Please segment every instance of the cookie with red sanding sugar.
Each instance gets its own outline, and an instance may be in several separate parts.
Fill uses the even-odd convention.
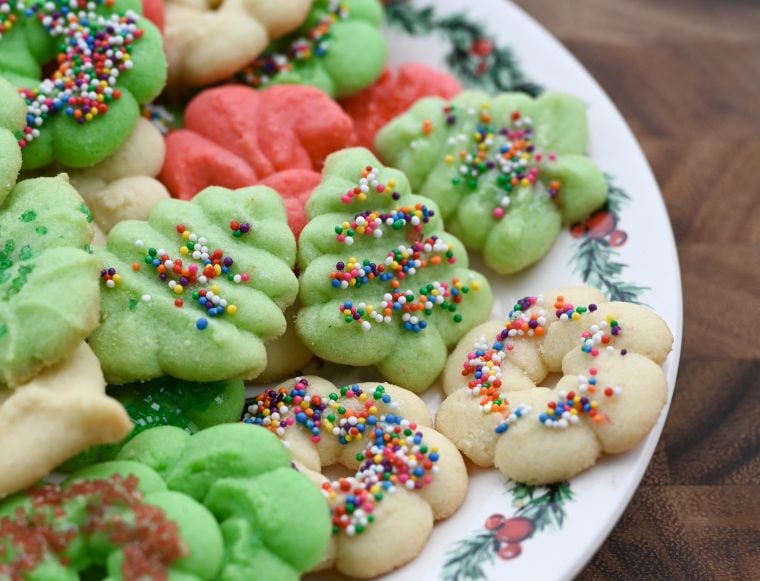
[[[169,87],[189,86],[196,87],[212,84],[228,78],[252,61],[266,49],[270,42],[292,31],[302,24],[308,13],[312,2],[308,0],[291,0],[238,2],[233,0],[165,0],[165,45],[169,67]]]
[[[383,6],[378,0],[315,0],[303,25],[294,32],[274,43],[236,76],[237,80],[259,89],[274,84],[302,84],[315,86],[334,98],[350,96],[370,85],[380,76],[387,59],[387,43],[379,29],[383,18]]]
[[[564,480],[593,465],[603,453],[622,453],[638,445],[656,424],[667,399],[667,382],[661,367],[672,347],[673,337],[664,321],[652,310],[637,304],[607,301],[600,292],[587,286],[548,291],[543,295],[522,298],[513,306],[504,325],[490,322],[476,328],[463,339],[450,358],[443,378],[446,396],[436,415],[436,428],[452,440],[467,457],[480,466],[496,466],[507,478],[535,485]],[[563,373],[555,388],[536,387],[551,372]]]
[[[468,256],[460,241],[445,231],[437,205],[428,198],[412,193],[406,176],[399,170],[383,166],[367,149],[355,148],[333,153],[326,161],[321,185],[314,191],[306,207],[310,220],[299,237],[300,297],[303,305],[296,322],[297,333],[305,345],[322,359],[352,366],[376,366],[389,381],[418,392],[428,388],[443,369],[449,349],[470,329],[488,318],[493,300],[491,289],[485,277],[468,268]]]
[[[174,197],[188,200],[204,188],[211,185],[235,188],[264,183],[276,189],[286,200],[294,196],[296,201],[286,202],[292,227],[297,233],[306,220],[303,210],[305,198],[319,181],[316,171],[320,171],[326,155],[355,143],[353,123],[338,105],[316,88],[301,86],[276,86],[259,92],[247,87],[229,85],[204,91],[192,100],[185,111],[183,129],[169,133],[166,139],[166,158],[159,177]]]
[[[340,100],[340,104],[353,121],[358,138],[358,145],[374,150],[375,135],[383,126],[399,115],[403,114],[419,99],[430,96],[437,96],[449,100],[463,90],[456,78],[445,72],[437,70],[421,63],[405,63],[395,70],[386,68],[380,77],[374,84],[357,94]]]
[[[117,224],[109,233],[106,247],[94,246],[94,252],[103,263],[101,312],[103,322],[88,340],[101,362],[107,381],[114,384],[145,380],[164,375],[200,382],[254,377],[266,367],[265,342],[283,334],[287,325],[282,311],[295,301],[299,284],[292,271],[296,249],[294,237],[287,225],[285,211],[277,192],[261,186],[234,190],[215,187],[207,188],[190,202],[170,199],[157,203],[147,221],[127,221]]]
[[[536,99],[521,93],[502,93],[493,97],[477,92],[463,92],[450,101],[432,97],[420,100],[406,113],[391,121],[377,133],[375,147],[381,159],[407,173],[413,188],[420,190],[438,203],[449,230],[460,238],[468,249],[482,252],[487,265],[500,274],[516,273],[538,261],[550,250],[564,223],[569,224],[582,221],[607,200],[607,184],[602,172],[586,154],[588,143],[586,105],[573,95],[548,91]]]
[[[166,65],[160,32],[151,22],[141,16],[142,8],[140,0],[100,0],[71,2],[64,0],[22,2],[18,0],[0,0],[0,74],[17,87],[26,104],[27,111],[25,127],[16,134],[22,151],[24,169],[35,169],[56,162],[66,167],[88,167],[112,155],[130,135],[139,116],[139,103],[148,103],[162,91],[166,78]],[[48,63],[55,65],[48,76]],[[0,108],[7,106],[3,98]]]
[[[43,369],[69,356],[98,324],[99,298],[97,276],[100,266],[99,260],[86,251],[93,236],[89,213],[81,198],[63,175],[55,178],[37,178],[18,182],[0,205],[0,304],[6,305],[0,311],[0,384],[15,386],[26,382]]]

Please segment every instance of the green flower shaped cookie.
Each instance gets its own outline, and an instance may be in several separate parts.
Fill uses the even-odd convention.
[[[487,264],[502,275],[518,272],[542,258],[550,249],[563,224],[581,221],[606,201],[607,189],[604,175],[585,154],[587,143],[586,113],[582,102],[567,94],[548,92],[535,99],[520,93],[505,93],[491,98],[482,93],[466,92],[448,102],[434,97],[416,102],[410,111],[390,122],[377,134],[376,147],[382,160],[405,171],[413,188],[438,202],[449,230],[461,238],[468,248],[483,252]]]
[[[282,335],[287,325],[282,311],[296,299],[297,281],[291,269],[295,259],[295,241],[287,223],[285,210],[277,193],[265,186],[235,190],[213,187],[203,191],[190,202],[166,199],[154,207],[147,222],[123,221],[110,230],[106,247],[95,247],[95,254],[103,261],[102,323],[90,338],[90,345],[100,360],[107,380],[113,384],[145,380],[166,375],[199,382],[255,377],[266,365],[265,341]]]
[[[4,103],[0,110],[0,205],[16,182],[22,163],[21,152],[17,145],[15,133],[21,131],[25,125],[26,113],[23,102],[18,96],[15,89],[5,79],[0,76],[0,103]]]
[[[79,572],[87,571],[85,578],[106,579],[110,581],[137,579],[166,579],[195,581],[215,579],[222,565],[224,550],[222,531],[210,511],[198,501],[182,493],[168,490],[160,476],[148,466],[135,462],[109,462],[95,465],[77,473],[60,485],[39,485],[0,503],[0,575],[3,579],[56,580],[66,581],[79,579]]]
[[[310,220],[299,238],[299,263],[301,270],[301,300],[303,304],[297,319],[297,332],[306,346],[322,359],[355,366],[375,365],[389,381],[416,391],[424,390],[436,379],[445,362],[448,349],[468,330],[489,317],[493,299],[489,284],[483,276],[469,269],[467,253],[459,240],[445,232],[438,206],[428,198],[412,194],[407,177],[398,170],[383,167],[367,149],[349,149],[330,155],[325,164],[322,183],[308,201],[307,210]]]
[[[91,218],[82,200],[63,175],[55,178],[40,178],[19,182],[5,197],[0,191],[0,384],[17,386],[32,378],[44,367],[52,365],[70,355],[97,325],[99,296],[97,273],[100,267],[97,259],[84,250],[92,239]],[[18,149],[13,143],[0,146],[0,160],[5,159],[6,152]]]
[[[224,564],[217,578],[233,581],[250,579],[254,568],[263,578],[275,580],[296,580],[320,561],[325,553],[331,534],[331,526],[328,505],[321,491],[308,477],[292,468],[290,454],[276,436],[264,428],[237,423],[216,426],[190,436],[180,429],[168,426],[145,431],[126,445],[118,457],[122,460],[144,462],[162,474],[170,490],[183,493],[203,503],[219,521],[224,538]]]
[[[387,58],[387,48],[385,40],[379,30],[383,15],[382,5],[376,0],[316,0],[306,21],[299,29],[275,42],[259,57],[238,75],[238,79],[256,88],[267,86],[274,83],[314,85],[336,99],[351,95],[370,85],[380,76]]]
[[[140,0],[98,0],[70,2],[66,0],[33,0],[27,3],[16,0],[0,0],[0,74],[17,87],[26,104],[26,122],[17,134],[25,170],[42,167],[55,161],[67,167],[87,167],[105,159],[116,151],[131,133],[139,117],[139,104],[149,102],[159,94],[166,81],[166,64],[160,32],[140,15],[142,8]],[[0,109],[7,107],[10,100],[1,90]],[[49,77],[44,77],[49,62],[55,65]]]

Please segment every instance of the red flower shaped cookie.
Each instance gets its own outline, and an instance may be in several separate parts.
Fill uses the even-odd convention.
[[[327,96],[315,88],[303,86],[276,86],[260,91],[240,86],[225,86],[201,92],[188,106],[185,113],[185,129],[170,133],[166,140],[166,157],[160,178],[173,196],[187,200],[206,187],[213,185],[236,188],[262,183],[276,189],[285,199],[290,225],[298,233],[306,220],[304,213],[305,200],[319,181],[318,172],[327,154],[355,143],[355,136],[351,119]]]
[[[374,150],[375,135],[383,126],[399,115],[403,114],[419,99],[429,96],[436,96],[446,99],[451,99],[461,91],[461,86],[453,76],[420,63],[408,63],[401,66],[395,71],[387,68],[372,86],[353,96],[340,100],[341,105],[354,122],[359,145]]]

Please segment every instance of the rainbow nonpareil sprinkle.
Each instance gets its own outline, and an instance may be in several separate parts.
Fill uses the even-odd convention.
[[[120,75],[134,67],[131,55],[134,45],[143,35],[143,30],[137,26],[138,15],[131,11],[121,14],[100,15],[95,10],[99,7],[111,7],[114,0],[52,0],[35,2],[28,7],[20,0],[0,0],[0,37],[22,19],[35,18],[52,38],[60,40],[60,51],[57,57],[57,67],[49,78],[43,79],[37,87],[18,90],[27,104],[27,125],[18,136],[19,147],[23,148],[40,136],[40,129],[52,115],[63,113],[82,125],[106,114],[110,103],[121,98],[121,93],[117,87]]]

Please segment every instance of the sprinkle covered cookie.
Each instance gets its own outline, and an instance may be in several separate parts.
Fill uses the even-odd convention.
[[[268,579],[294,580],[317,564],[324,555],[330,536],[329,514],[323,496],[309,479],[292,468],[290,456],[281,442],[264,428],[239,424],[216,425],[191,436],[179,428],[167,426],[145,431],[128,443],[119,455],[121,460],[142,462],[158,469],[170,490],[185,494],[203,503],[213,514],[221,526],[224,540],[223,564],[216,579],[249,579],[253,570],[265,571]]]
[[[165,31],[170,87],[207,85],[224,80],[243,68],[264,51],[271,41],[292,31],[302,24],[308,13],[311,5],[311,0],[290,0],[238,2],[233,0],[165,0]]]
[[[437,205],[428,198],[412,194],[406,176],[398,170],[384,167],[366,149],[349,149],[332,155],[326,160],[322,183],[314,192],[306,205],[310,220],[299,238],[299,257],[302,307],[295,327],[305,345],[321,358],[339,363],[358,366],[376,365],[382,374],[391,381],[418,392],[427,389],[443,368],[448,350],[464,333],[488,317],[492,303],[491,289],[484,277],[469,269],[467,253],[459,241],[444,231]]]
[[[482,93],[466,92],[449,101],[433,98],[420,100],[408,113],[395,119],[378,133],[375,145],[381,159],[405,172],[415,190],[421,191],[438,203],[449,230],[460,238],[468,248],[483,252],[486,263],[500,274],[515,273],[540,260],[550,249],[563,224],[581,221],[604,203],[607,197],[607,187],[603,174],[585,154],[587,147],[586,109],[580,100],[567,94],[548,92],[535,99],[520,93],[505,93],[491,98]]]
[[[424,547],[434,521],[452,515],[464,500],[467,488],[467,472],[460,454],[452,443],[430,427],[430,416],[423,401],[411,392],[390,384],[356,384],[339,388],[319,377],[299,377],[278,388],[267,390],[249,402],[243,422],[264,427],[276,434],[285,442],[298,465],[313,473],[312,478],[320,484],[329,504],[332,518],[333,541],[321,568],[335,566],[340,572],[357,577],[373,577],[389,572],[414,558]],[[332,464],[339,464],[356,471],[355,475],[331,481],[315,473]],[[384,547],[383,559],[368,558],[374,547]]]
[[[215,579],[222,565],[223,553],[222,531],[211,513],[199,502],[184,494],[168,490],[158,474],[146,466],[132,462],[116,462],[96,465],[75,475],[61,485],[41,484],[0,504],[0,575],[9,579],[78,579],[80,571],[99,571],[109,579],[177,579],[196,581]]]
[[[55,161],[67,167],[87,167],[113,154],[130,135],[139,116],[139,104],[151,101],[162,90],[166,77],[166,65],[160,32],[149,21],[140,16],[141,4],[138,0],[48,1],[36,0],[28,4],[15,0],[1,0],[0,5],[0,73],[17,88],[26,105],[26,124],[15,136],[23,152],[24,169],[35,169]],[[43,66],[50,62],[57,63],[51,74],[43,73]],[[9,106],[3,97],[0,108]]]
[[[447,396],[437,412],[436,425],[471,461],[483,466],[495,465],[507,478],[530,484],[543,484],[565,480],[594,464],[602,453],[623,453],[639,444],[656,423],[667,398],[667,383],[661,367],[672,347],[673,337],[663,320],[648,308],[625,302],[607,302],[597,290],[588,288],[555,289],[542,295],[520,299],[511,310],[505,324],[486,323],[465,336],[450,357],[444,377],[444,390]],[[550,372],[561,372],[563,376],[554,389],[535,386]]]
[[[273,83],[314,85],[332,97],[340,98],[351,95],[370,85],[380,76],[387,58],[387,48],[385,40],[379,30],[383,15],[382,5],[376,0],[315,0],[304,24],[296,31],[272,44],[266,51],[236,75],[236,79],[255,88],[265,87]]]
[[[13,387],[29,380],[43,368],[69,356],[97,325],[99,294],[97,279],[99,260],[85,251],[93,237],[88,209],[64,175],[54,178],[38,178],[18,182],[0,205],[0,304],[6,305],[0,311],[0,383]]]
[[[261,372],[266,364],[264,341],[277,337],[285,331],[285,321],[282,311],[296,299],[297,281],[291,269],[295,259],[295,241],[286,221],[285,212],[278,195],[268,187],[253,187],[234,191],[210,187],[191,201],[165,200],[155,206],[147,222],[123,221],[110,231],[106,248],[95,246],[95,253],[104,265],[100,277],[102,289],[102,323],[88,341],[100,359],[107,380],[114,385],[168,375],[191,381],[215,381],[233,378],[251,378]]]
[[[352,121],[337,104],[320,91],[312,87],[292,86],[277,86],[260,91],[241,86],[225,86],[203,91],[192,100],[185,111],[184,129],[171,132],[166,138],[166,157],[160,177],[173,196],[189,200],[205,187],[213,185],[235,188],[261,183],[274,188],[284,197],[292,227],[298,233],[305,222],[303,209],[306,199],[319,180],[317,172],[328,154],[353,144],[355,140]]]

